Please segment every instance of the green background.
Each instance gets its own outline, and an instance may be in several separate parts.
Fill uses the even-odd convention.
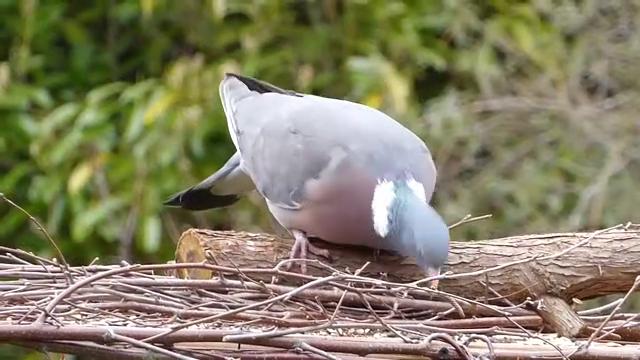
[[[230,209],[195,213],[163,208],[161,202],[171,194],[211,174],[233,153],[218,95],[218,83],[225,71],[239,72],[297,91],[361,102],[387,112],[421,136],[432,150],[439,172],[434,204],[450,224],[467,214],[492,214],[493,218],[459,227],[451,235],[458,241],[539,232],[588,230],[638,220],[640,160],[640,1],[525,1],[505,0],[477,1],[215,1],[126,0],[76,1],[0,0],[0,190],[43,222],[72,264],[84,264],[99,256],[103,263],[120,261],[161,262],[171,260],[178,235],[188,227],[271,231],[265,207],[257,196],[249,196]],[[53,251],[24,215],[0,201],[0,243],[53,256]]]

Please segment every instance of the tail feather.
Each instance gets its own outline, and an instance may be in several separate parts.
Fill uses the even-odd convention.
[[[197,211],[224,207],[232,205],[240,199],[240,196],[236,195],[215,195],[211,193],[209,189],[197,188],[193,187],[173,195],[167,200],[163,204],[167,206],[178,207],[188,210]]]
[[[198,184],[173,195],[162,204],[169,206],[179,207],[190,210],[202,210],[223,207],[231,205],[239,200],[241,194],[255,188],[250,178],[240,167],[240,155],[237,151],[227,162],[224,166],[212,175]],[[224,111],[226,115],[230,135],[234,144],[238,150],[237,131],[234,117],[236,110],[236,104],[244,98],[266,93],[275,93],[293,96],[303,96],[293,91],[282,89],[261,80],[246,76],[226,72],[224,79],[220,83],[219,90]]]
[[[268,93],[277,93],[285,95],[297,96],[301,97],[302,96],[294,91],[290,90],[283,89],[271,84],[264,81],[247,76],[233,73],[225,73],[225,78],[223,81],[223,83],[230,78],[234,78],[238,80],[244,84],[248,89],[248,90],[258,92],[259,94]]]
[[[198,184],[173,195],[162,204],[168,206],[179,207],[189,210],[203,210],[224,207],[232,205],[240,199],[240,195],[255,188],[249,176],[240,168],[240,156],[237,151],[225,164],[225,165],[213,174]]]

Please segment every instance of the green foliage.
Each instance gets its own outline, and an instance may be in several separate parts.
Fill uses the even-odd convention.
[[[491,220],[467,225],[455,231],[455,239],[471,239],[537,231],[570,231],[636,220],[640,125],[637,118],[640,86],[638,15],[640,1],[602,2],[492,0],[487,2],[445,1],[192,1],[140,0],[84,2],[0,0],[0,183],[0,190],[38,216],[57,240],[70,261],[83,264],[99,256],[106,262],[128,257],[140,261],[170,260],[179,231],[189,226],[270,230],[264,207],[254,196],[229,209],[195,214],[162,208],[164,198],[212,173],[233,151],[218,97],[218,83],[225,71],[236,71],[300,91],[354,100],[382,109],[419,133],[431,148],[440,171],[435,203],[450,223],[469,213],[495,215]],[[0,238],[3,244],[53,254],[26,218],[6,205],[0,205]]]
[[[435,202],[449,223],[467,214],[494,214],[491,220],[469,224],[453,231],[457,241],[539,231],[572,231],[637,220],[640,145],[640,65],[639,0],[609,2],[593,0],[388,1],[128,0],[116,1],[0,0],[0,190],[42,220],[71,263],[87,263],[97,256],[110,263],[126,257],[135,261],[165,261],[172,258],[174,243],[182,229],[191,226],[269,231],[269,220],[255,195],[228,209],[195,214],[162,208],[161,202],[172,193],[198,181],[217,169],[233,151],[218,98],[217,85],[225,71],[236,71],[300,91],[353,100],[383,109],[417,132],[431,148],[440,173]],[[0,203],[0,242],[53,256],[53,250],[20,212]],[[3,358],[17,358],[17,350],[0,349]]]

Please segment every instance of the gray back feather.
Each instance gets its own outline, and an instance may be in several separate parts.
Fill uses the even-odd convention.
[[[367,172],[374,178],[386,177],[393,178],[408,174],[423,183],[428,201],[435,185],[436,171],[428,149],[416,135],[380,111],[353,102],[288,92],[275,87],[273,92],[261,82],[257,85],[245,79],[230,75],[221,84],[221,93],[231,135],[242,158],[242,168],[252,179],[260,193],[272,203],[287,208],[298,208],[305,197],[305,185],[308,180],[324,176],[323,172],[337,157]]]

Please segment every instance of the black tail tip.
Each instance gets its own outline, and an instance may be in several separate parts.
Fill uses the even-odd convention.
[[[175,207],[181,207],[182,205],[182,192],[175,194],[170,197],[162,203],[164,206]]]
[[[241,198],[237,195],[214,195],[207,189],[191,188],[176,194],[172,196],[163,202],[163,205],[170,207],[177,207],[188,210],[195,211],[205,210],[224,207],[232,205]]]
[[[293,96],[299,97],[303,96],[294,91],[285,89],[283,89],[265,81],[255,78],[230,72],[225,72],[225,79],[231,77],[235,78],[242,82],[249,90],[258,92],[262,94],[265,93],[276,93]]]

